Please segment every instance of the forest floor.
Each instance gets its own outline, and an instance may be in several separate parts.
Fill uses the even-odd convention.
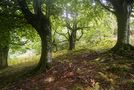
[[[67,52],[59,52],[54,54],[54,60],[52,64],[52,67],[45,73],[40,74],[29,77],[26,77],[22,79],[18,78],[20,77],[15,78],[14,75],[16,76],[23,72],[21,72],[14,74],[11,75],[13,76],[7,75],[9,76],[2,79],[1,80],[2,76],[0,78],[0,85],[1,89],[0,90],[134,90],[134,59],[129,59],[125,57],[116,55],[109,52],[104,51],[100,50],[100,51],[84,49],[83,50],[79,50]],[[15,81],[7,84],[3,82],[5,78],[6,83],[8,78],[13,78],[11,79]],[[29,71],[28,67],[24,69],[23,70]],[[32,66],[33,65],[29,65],[29,67]],[[16,68],[16,70],[18,69],[20,68]]]

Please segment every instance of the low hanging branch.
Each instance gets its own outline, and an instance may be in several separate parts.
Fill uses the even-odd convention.
[[[66,30],[68,30],[67,33],[70,38],[71,35],[69,31],[69,29]]]
[[[62,34],[63,35],[62,33],[58,33],[55,29],[53,36],[54,36],[52,43],[52,46],[56,45],[56,43],[60,43],[67,42],[68,41],[67,37],[66,38],[67,40],[63,40],[63,41],[56,42],[55,37],[56,33],[60,34],[61,35]],[[65,37],[66,36],[64,36],[64,37]]]
[[[2,12],[1,14],[0,12],[0,16],[5,17],[9,17],[21,19],[24,19],[24,16],[22,16],[15,14],[10,14]]]
[[[115,14],[115,11],[110,9],[109,6],[104,5],[101,0],[96,0],[102,7],[111,12],[114,14]]]
[[[72,30],[72,28],[69,22],[66,21],[66,25],[62,25],[68,28],[70,30]]]
[[[25,0],[17,0],[21,9],[23,14],[24,14],[24,16],[27,20],[28,22],[32,20],[31,19],[33,18],[33,15],[29,9],[27,5]]]
[[[89,27],[77,27],[76,30],[80,30],[86,28],[91,28]]]
[[[21,46],[25,45],[30,41],[28,40],[25,41],[16,43],[12,42],[9,43],[13,45],[17,45]]]
[[[76,41],[79,41],[82,37],[84,33],[83,29],[82,31],[81,29],[81,36],[80,34],[79,38],[76,39]]]
[[[64,40],[62,41],[56,43],[59,43],[68,42],[68,40]]]
[[[34,10],[35,14],[39,14],[41,11],[42,0],[34,0],[33,7],[34,5]]]
[[[63,36],[68,40],[69,38],[65,35],[67,34],[61,33],[55,30],[56,33]]]

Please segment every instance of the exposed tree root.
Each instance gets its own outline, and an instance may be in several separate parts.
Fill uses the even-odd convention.
[[[32,70],[27,74],[31,75],[35,74],[36,75],[37,74],[44,73],[51,68],[51,64],[49,63],[46,64],[48,65],[39,65],[39,64]]]
[[[112,52],[114,54],[120,55],[123,56],[130,58],[134,58],[134,46],[133,46],[129,44],[126,44],[122,45],[116,45],[109,51]]]

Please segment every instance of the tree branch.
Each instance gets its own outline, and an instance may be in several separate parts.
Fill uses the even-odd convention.
[[[82,37],[84,33],[83,30],[81,30],[81,34],[79,38],[75,40],[79,41]]]
[[[10,17],[15,18],[13,17],[20,19],[24,19],[24,16],[22,16],[14,14],[2,13],[0,13],[0,16],[5,17]]]
[[[69,29],[66,30],[68,30],[67,33],[70,38],[71,35],[69,31]],[[69,39],[68,38],[68,40],[69,40]]]
[[[56,33],[63,36],[68,40],[69,39],[65,34],[61,33],[60,33],[55,30]]]
[[[72,30],[72,27],[71,26],[67,21],[65,26],[70,30]]]
[[[97,0],[100,5],[107,10],[113,13],[114,15],[115,13],[116,12],[112,10],[107,6],[102,3],[101,0]]]
[[[91,28],[89,27],[77,27],[76,30],[80,30],[86,28]]]
[[[35,14],[40,14],[41,12],[41,10],[42,0],[34,0],[33,3],[34,10]]]
[[[59,43],[68,42],[68,40],[64,40],[62,41],[56,43]]]
[[[11,42],[9,43],[13,45],[18,45],[22,46],[27,44],[29,40],[27,40],[25,41],[17,43]]]
[[[30,22],[33,18],[33,15],[29,9],[25,0],[17,0],[21,10],[24,15],[24,16],[29,23],[32,23]]]

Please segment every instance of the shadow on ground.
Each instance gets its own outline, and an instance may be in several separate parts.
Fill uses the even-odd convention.
[[[65,53],[61,52],[60,53],[60,54],[55,56],[53,61],[52,66],[46,73],[44,73],[34,76],[29,77],[22,80],[16,81],[7,85],[2,89],[5,90],[52,90],[103,90],[133,90],[134,86],[134,61],[132,58],[130,59],[127,57],[120,56],[109,52],[103,51],[98,51],[83,49],[84,50],[70,51]]]

